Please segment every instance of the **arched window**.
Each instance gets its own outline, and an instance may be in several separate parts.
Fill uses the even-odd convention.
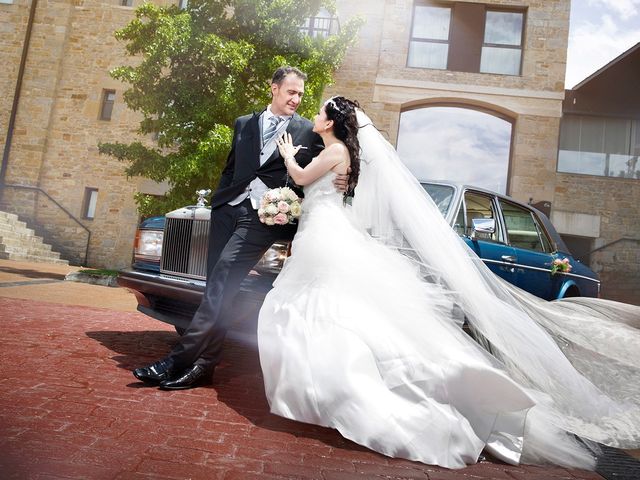
[[[400,157],[419,180],[447,180],[460,182],[507,194],[507,187],[511,141],[512,123],[495,115],[464,107],[435,106],[412,109],[401,113],[397,146]]]

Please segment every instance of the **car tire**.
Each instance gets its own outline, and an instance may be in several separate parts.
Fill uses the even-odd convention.
[[[564,298],[578,297],[581,296],[579,290],[576,286],[572,286],[568,288],[563,297]]]

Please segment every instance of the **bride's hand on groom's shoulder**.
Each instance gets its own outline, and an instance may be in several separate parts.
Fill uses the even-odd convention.
[[[346,174],[338,174],[334,177],[333,183],[335,187],[338,192],[343,193],[347,191],[348,187],[349,174],[351,173],[351,168],[349,167]]]
[[[292,137],[290,133],[285,132],[281,137],[276,140],[277,145],[281,156],[285,159],[290,158],[294,158],[296,154],[297,154],[301,147],[300,145],[294,146],[292,142]]]

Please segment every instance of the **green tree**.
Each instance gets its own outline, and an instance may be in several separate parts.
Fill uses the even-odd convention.
[[[99,145],[99,152],[113,156],[126,163],[126,175],[147,177],[156,181],[169,181],[170,191],[160,199],[141,194],[135,196],[139,211],[144,216],[163,213],[177,207],[193,203],[196,189],[216,186],[230,147],[233,122],[239,116],[264,107],[270,100],[269,80],[274,70],[283,65],[294,65],[307,73],[309,78],[305,85],[305,96],[298,112],[305,116],[312,116],[319,106],[323,89],[329,84],[347,49],[354,41],[361,21],[357,18],[341,26],[340,32],[327,38],[311,38],[298,28],[323,8],[335,12],[334,0],[189,0],[187,8],[182,10],[175,6],[161,7],[147,2],[136,8],[136,18],[114,35],[126,44],[126,53],[136,59],[133,65],[119,66],[111,71],[111,76],[131,85],[124,95],[126,105],[144,116],[137,133],[144,136],[157,135],[157,146],[150,146],[152,142],[104,143]]]

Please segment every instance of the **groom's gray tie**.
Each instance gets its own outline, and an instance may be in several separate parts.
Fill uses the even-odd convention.
[[[263,133],[263,145],[266,145],[272,138],[278,129],[278,125],[283,119],[278,116],[272,116],[270,119],[270,123]]]

